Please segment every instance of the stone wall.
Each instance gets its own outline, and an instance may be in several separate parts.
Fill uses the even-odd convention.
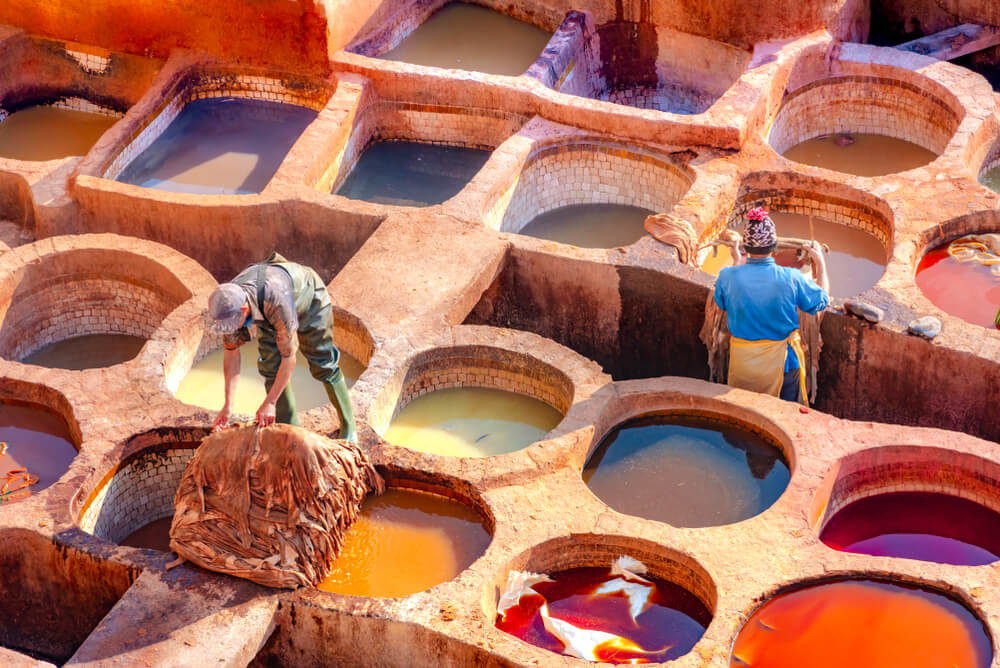
[[[568,141],[536,149],[525,162],[518,177],[490,206],[485,217],[486,224],[505,232],[517,232],[539,215],[554,209],[577,204],[617,204],[637,206],[656,212],[665,212],[672,208],[690,186],[692,180],[688,173],[664,156],[640,148],[595,141]]]
[[[156,520],[173,516],[175,493],[186,466],[196,450],[198,443],[190,443],[185,446],[168,444],[147,448],[129,457],[107,474],[86,504],[79,521],[80,529],[111,542],[118,543],[135,531]]]
[[[16,361],[48,344],[69,338],[89,334],[127,334],[148,338],[171,311],[192,296],[192,292],[172,273],[171,269],[157,261],[129,251],[95,247],[94,240],[82,237],[67,242],[64,249],[57,251],[48,243],[48,252],[38,250],[46,246],[33,244],[6,256],[0,267],[0,356]],[[159,250],[155,245],[148,245],[150,251]]]
[[[901,80],[877,76],[847,75],[818,80],[804,86],[787,95],[771,129],[770,144],[780,154],[805,140],[832,133],[868,133],[885,135],[909,141],[939,154],[945,149],[961,120],[951,105],[937,96],[932,91]]]
[[[214,0],[208,3],[198,0],[45,0],[8,0],[0,5],[0,23],[20,27],[31,33],[59,40],[72,40],[116,51],[160,58],[166,57],[173,48],[185,48],[228,56],[238,61],[320,71],[327,71],[327,20],[334,24],[336,16],[328,13],[325,5],[338,6],[331,0]]]

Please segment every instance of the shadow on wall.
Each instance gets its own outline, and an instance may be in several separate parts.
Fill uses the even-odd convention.
[[[711,288],[709,276],[695,272],[690,280],[650,268],[589,262],[513,248],[503,270],[466,319],[466,324],[482,324],[530,331],[552,339],[601,364],[617,381],[672,375],[708,379],[707,352],[698,335],[704,321],[704,306]],[[937,346],[919,338],[891,331],[836,312],[825,314],[822,329],[824,344],[820,362],[817,409],[841,418],[949,429],[1000,442],[1000,421],[995,420],[995,408],[1000,398],[1000,371],[996,362]],[[889,297],[882,307],[893,308]]]
[[[61,665],[71,656],[129,587],[135,575],[126,568],[107,560],[90,556],[69,547],[64,547],[37,533],[22,529],[0,530],[0,588],[4,593],[4,600],[0,610],[0,645],[29,653]]]

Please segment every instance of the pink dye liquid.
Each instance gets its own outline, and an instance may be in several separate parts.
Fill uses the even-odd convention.
[[[645,655],[619,650],[597,657],[602,661],[612,663],[646,663],[668,661],[687,654],[702,635],[713,617],[700,599],[676,584],[651,578],[655,583],[650,606],[633,620],[630,614],[628,600],[623,593],[592,595],[600,585],[614,578],[608,568],[575,568],[549,575],[555,581],[536,584],[532,587],[540,595],[522,597],[518,605],[507,610],[505,616],[498,616],[496,623],[498,628],[529,643],[557,653],[563,653],[563,643],[546,629],[539,613],[542,604],[547,603],[550,616],[581,628],[602,631],[626,638],[648,652],[653,651],[656,655]]]
[[[961,262],[949,255],[946,244],[928,252],[921,260],[917,268],[916,283],[930,301],[943,310],[973,324],[995,329],[994,320],[1000,307],[1000,277],[992,273],[988,267],[972,261]]]
[[[1000,514],[972,501],[944,494],[915,492],[884,493],[852,502],[836,513],[823,530],[821,540],[836,550],[879,556],[901,557],[941,563],[972,566],[987,564],[997,560],[1000,553]]]
[[[13,493],[0,493],[0,504],[18,501],[40,491],[53,484],[64,474],[77,453],[65,421],[56,414],[39,407],[12,403],[0,403],[0,441],[7,443],[6,453],[0,457],[0,477],[12,470],[26,468],[28,473],[38,478],[37,484]]]

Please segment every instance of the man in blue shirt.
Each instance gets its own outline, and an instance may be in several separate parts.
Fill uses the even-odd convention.
[[[735,266],[723,269],[718,276],[714,293],[715,302],[726,314],[731,335],[728,383],[733,386],[774,395],[786,400],[806,403],[804,359],[799,334],[799,310],[812,315],[824,310],[829,304],[827,271],[822,253],[815,241],[807,249],[816,270],[818,285],[797,269],[777,265],[773,256],[777,246],[777,235],[774,223],[762,207],[749,211],[743,239],[744,248],[748,256],[746,260],[733,249]]]

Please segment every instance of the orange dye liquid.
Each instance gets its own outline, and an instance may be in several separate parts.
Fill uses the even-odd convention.
[[[918,264],[915,280],[919,288],[935,306],[970,323],[991,328],[996,328],[994,320],[1000,307],[1000,276],[992,273],[988,267],[973,261],[961,262],[948,254],[948,243],[928,252]]]
[[[454,578],[485,551],[491,538],[479,514],[464,504],[433,494],[411,490],[389,489],[382,496],[368,498],[364,503],[361,515],[348,531],[344,546],[330,573],[317,587],[323,590],[343,594],[374,597],[400,597],[419,592]]]
[[[990,666],[992,650],[983,626],[965,607],[943,595],[917,588],[874,581],[842,581],[812,586],[773,598],[760,607],[747,621],[735,641],[730,665],[734,667],[777,668],[984,668]]]
[[[540,582],[532,587],[539,595],[522,596],[518,604],[497,617],[496,627],[529,643],[557,653],[564,653],[564,643],[547,630],[540,614],[541,605],[545,602],[552,617],[582,629],[601,631],[627,640],[617,646],[607,643],[595,652],[598,660],[611,663],[648,663],[668,661],[685,655],[702,636],[712,616],[700,599],[676,584],[648,577],[654,584],[647,608],[633,619],[629,606],[629,600],[623,592],[596,594],[596,590],[604,583],[615,579],[608,568],[575,568],[549,575],[554,582]],[[631,651],[620,647],[631,646]]]

